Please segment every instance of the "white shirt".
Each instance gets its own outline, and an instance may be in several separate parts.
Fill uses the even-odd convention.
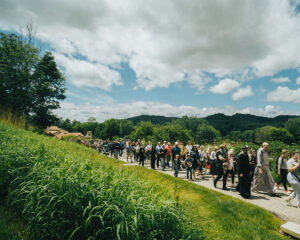
[[[205,153],[204,151],[198,150],[200,158],[200,161],[204,161]]]
[[[186,147],[186,153],[190,153],[192,151],[192,147],[194,146],[191,145],[186,145],[185,149]]]

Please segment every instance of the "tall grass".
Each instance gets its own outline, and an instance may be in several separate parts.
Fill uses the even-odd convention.
[[[5,123],[11,124],[17,127],[25,129],[26,127],[26,116],[23,114],[14,113],[13,111],[6,109],[5,110],[1,109],[0,110],[0,120]]]
[[[202,233],[200,229],[191,229],[189,221],[185,216],[181,207],[172,200],[173,196],[169,193],[160,189],[161,194],[157,194],[159,186],[154,186],[150,183],[142,180],[134,173],[114,167],[114,163],[95,161],[91,163],[97,153],[90,149],[85,149],[80,146],[37,135],[21,129],[13,128],[0,122],[0,191],[1,197],[7,197],[10,204],[23,218],[27,224],[28,230],[36,239],[163,239],[202,239]]]

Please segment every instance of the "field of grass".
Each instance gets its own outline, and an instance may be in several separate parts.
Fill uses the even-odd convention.
[[[205,239],[287,239],[278,233],[279,227],[283,222],[265,210],[239,200],[167,175],[140,167],[124,166],[122,162],[103,156],[92,150],[76,144],[65,142],[12,127],[6,124],[0,123],[0,191],[1,197],[7,197],[9,206],[15,210],[26,224],[29,232],[37,239]]]
[[[7,204],[5,200],[6,199],[1,199],[0,202],[0,240],[16,240],[31,239],[27,233],[26,235],[26,226],[24,222]]]

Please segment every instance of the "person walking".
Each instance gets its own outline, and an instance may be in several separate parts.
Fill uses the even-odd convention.
[[[188,181],[192,180],[192,176],[193,168],[192,169],[193,161],[194,161],[191,157],[191,153],[188,153],[186,159],[185,159],[187,174],[187,179]]]
[[[200,146],[200,149],[198,150],[199,156],[199,170],[198,177],[200,174],[200,179],[204,178],[203,177],[203,172],[202,174],[203,168],[204,166],[205,168],[205,157],[204,146]]]
[[[181,149],[179,146],[179,143],[177,142],[174,143],[176,144],[172,147],[171,151],[172,159],[172,169],[175,169],[175,159],[176,155],[179,155],[180,157]]]
[[[186,146],[185,149],[185,154],[187,158],[187,155],[191,153],[193,147],[191,143],[191,141],[188,141]]]
[[[197,147],[194,145],[191,152],[191,157],[193,160],[192,166],[193,170],[193,180],[196,181],[196,173],[198,170],[199,166],[199,162],[200,158],[199,157],[199,153]]]
[[[135,157],[135,161],[138,162],[139,162],[139,155],[140,143],[138,142],[136,142],[135,147],[135,153],[136,151]]]
[[[173,158],[174,162],[174,176],[177,177],[178,177],[179,169],[180,171],[181,161],[179,153],[178,155],[177,153],[174,159]]]
[[[234,150],[232,149],[230,149],[228,153],[228,175],[232,176],[231,177],[232,182],[232,186],[234,185],[236,166],[236,162],[234,156]]]
[[[294,190],[294,194],[293,192],[290,196],[289,198],[295,197],[296,199],[297,207],[300,208],[300,168],[299,153],[297,152],[293,152],[292,155],[291,160],[290,158],[287,162],[287,166],[288,172],[287,179],[290,184]],[[295,196],[291,196],[293,193],[294,195]]]
[[[243,198],[250,198],[251,194],[251,179],[250,172],[251,166],[249,160],[248,150],[248,146],[246,145],[242,147],[242,151],[238,156],[238,174],[239,182],[236,188],[236,190],[240,193]]]
[[[156,156],[156,150],[154,145],[152,145],[150,157],[151,157],[151,167],[154,171],[155,170],[155,166]]]
[[[119,152],[120,148],[120,145],[118,141],[116,139],[113,145],[114,153],[114,158],[118,159]]]
[[[150,158],[152,146],[151,142],[149,141],[146,147],[146,159],[149,160],[150,160]]]
[[[209,146],[206,151],[205,154],[205,170],[206,168],[205,172],[205,174],[207,170],[210,169],[211,165],[210,167],[210,160],[211,150],[211,146]]]
[[[166,151],[165,145],[163,145],[160,151],[160,155],[159,158],[160,156],[161,167],[162,171],[165,171],[165,163],[166,155],[167,149]]]
[[[227,164],[228,158],[227,160],[228,154],[227,156],[227,151],[224,144],[221,144],[220,146],[220,150],[218,151],[216,155],[217,157],[216,165],[217,169],[217,173],[218,173],[217,177],[214,181],[214,185],[215,189],[217,186],[217,182],[223,177],[223,185],[222,190],[226,190],[226,191],[230,190],[226,187],[227,177],[228,173],[226,167],[223,168],[223,164]]]
[[[159,167],[159,163],[160,159],[161,149],[162,149],[161,142],[158,142],[156,148],[156,152],[157,160],[156,165],[158,169]]]
[[[283,149],[281,155],[278,159],[278,164],[277,168],[279,177],[279,179],[276,183],[277,190],[279,190],[279,184],[283,183],[284,188],[286,192],[286,193],[290,194],[291,192],[288,190],[287,185],[287,176],[288,172],[287,168],[288,152],[287,150]]]
[[[261,192],[266,192],[274,196],[276,195],[276,189],[275,182],[271,174],[269,166],[269,156],[268,152],[269,146],[267,142],[264,142],[260,148],[257,153],[257,165],[255,169],[254,176],[253,186],[252,191],[254,192],[263,191]]]
[[[167,160],[166,165],[169,169],[170,167],[171,153],[172,147],[170,142],[168,142],[166,148],[166,162]]]
[[[126,145],[126,151],[127,155],[126,153],[127,160],[127,164],[129,159],[130,159],[131,164],[133,161],[132,162],[133,152],[133,144],[132,144],[129,142],[127,142]]]
[[[211,152],[210,159],[210,167],[211,165],[210,171],[210,175],[211,173],[213,180],[214,178],[214,176],[217,175],[217,169],[216,165],[217,157],[216,155],[218,151],[218,149],[215,145],[214,149],[215,150]]]
[[[141,143],[141,145],[139,149],[139,167],[142,163],[142,166],[144,166],[144,163],[146,155],[144,144],[145,143]]]
[[[255,167],[256,169],[257,159],[255,152],[255,149],[251,149],[249,159],[250,157],[250,176],[251,182],[253,182]]]

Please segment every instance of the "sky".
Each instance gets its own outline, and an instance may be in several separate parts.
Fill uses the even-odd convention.
[[[7,33],[19,33],[29,20],[36,30],[36,41],[43,51],[52,51],[56,62],[66,78],[66,98],[61,104],[61,108],[54,112],[60,117],[85,121],[90,117],[94,117],[100,122],[110,118],[126,118],[143,114],[181,117],[185,115],[202,117],[217,113],[232,115],[236,113],[244,113],[270,117],[286,114],[300,115],[300,56],[299,52],[300,34],[300,0],[204,0],[200,1],[158,0],[145,1],[135,0],[87,0],[83,1],[73,0],[0,0],[0,31]]]

